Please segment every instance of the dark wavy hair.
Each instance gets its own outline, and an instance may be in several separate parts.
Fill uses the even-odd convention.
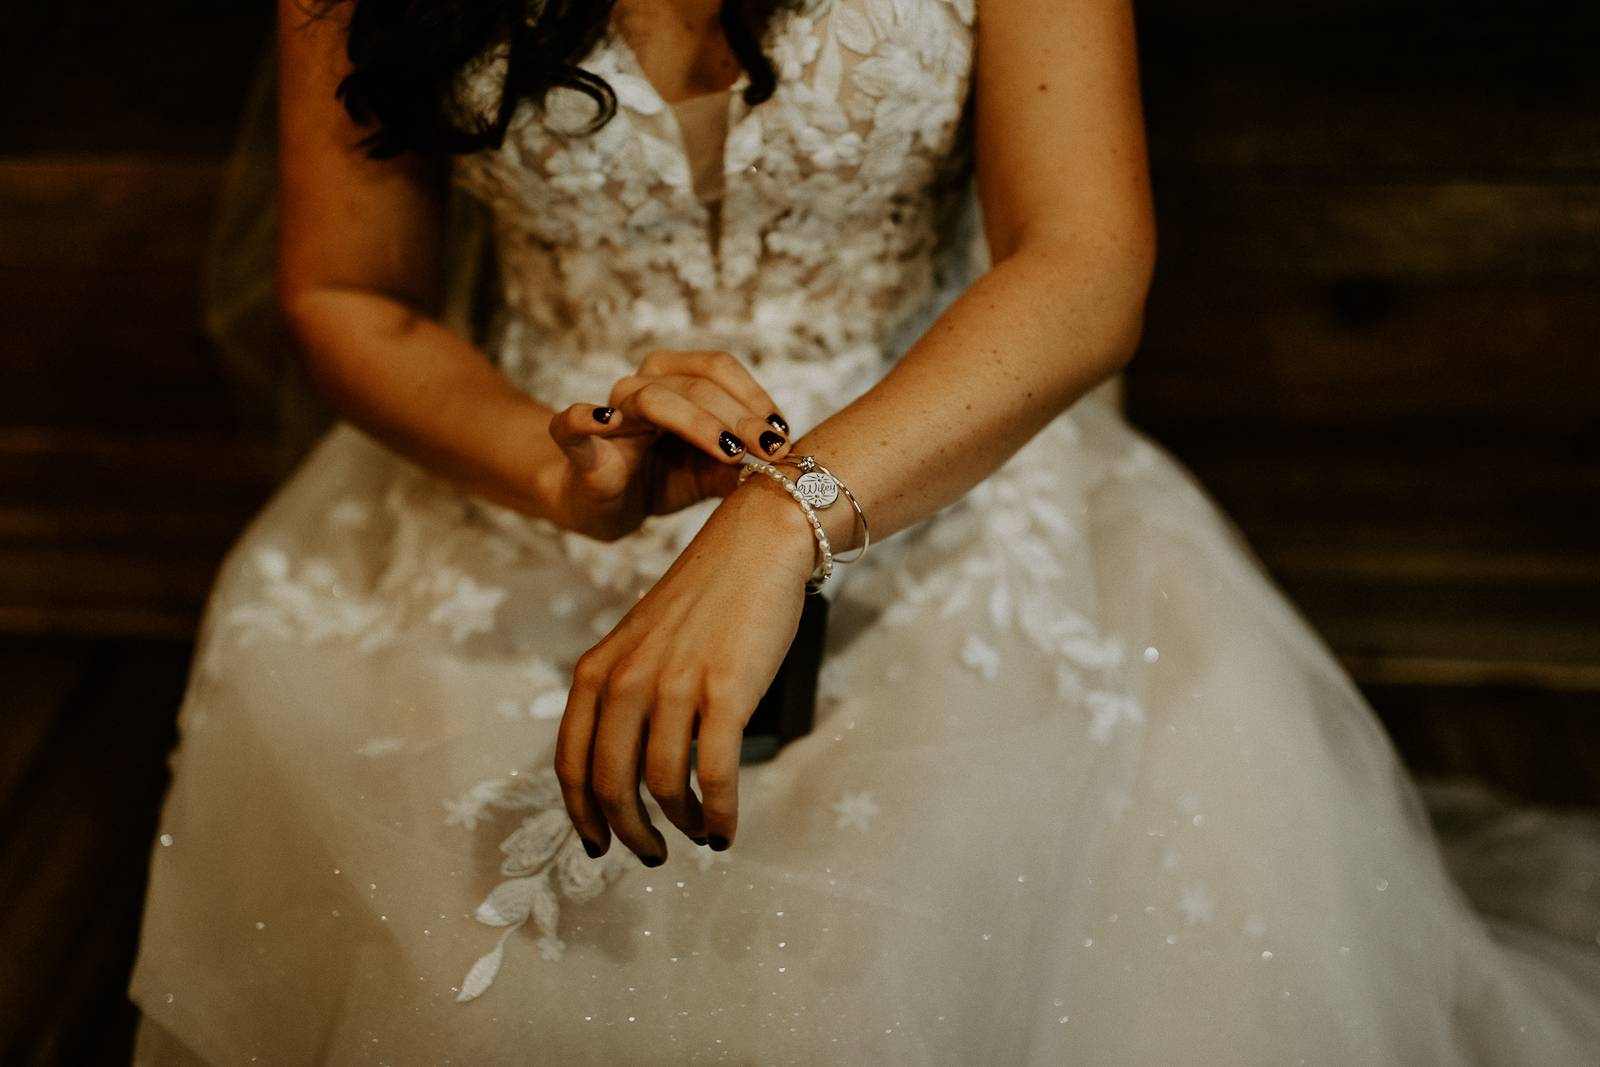
[[[571,87],[595,99],[598,113],[584,132],[591,133],[609,122],[618,107],[615,92],[604,79],[577,66],[608,35],[615,0],[314,0],[319,18],[344,3],[352,3],[346,48],[353,68],[338,86],[338,96],[355,123],[371,130],[357,145],[374,159],[390,158],[406,151],[465,153],[500,146],[518,102],[529,97],[542,109],[547,92],[557,86]],[[776,71],[761,49],[767,24],[780,7],[804,5],[809,0],[722,0],[719,19],[729,45],[750,78],[743,98],[751,107],[771,97],[776,85]],[[464,113],[451,88],[460,71],[488,48],[510,42],[505,77],[494,118]]]

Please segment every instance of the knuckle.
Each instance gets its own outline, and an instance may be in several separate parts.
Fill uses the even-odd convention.
[[[707,671],[703,683],[703,692],[708,712],[707,717],[714,720],[719,717],[733,713],[740,700],[739,687],[733,672],[725,668],[714,667]]]
[[[644,356],[639,365],[639,370],[646,374],[653,374],[660,373],[660,369],[667,356],[666,350],[656,349],[650,351]]]
[[[656,681],[656,692],[660,703],[676,705],[685,705],[693,702],[698,690],[695,674],[691,669],[681,666],[672,666],[663,670]]]
[[[684,792],[683,776],[680,769],[668,763],[652,763],[647,765],[645,773],[645,784],[650,793],[664,806],[675,806],[681,803]]]
[[[619,379],[613,384],[607,401],[614,406],[633,396],[639,389],[643,379],[636,375],[628,375]]]
[[[592,785],[593,790],[602,807],[608,814],[621,808],[630,801],[629,792],[636,792],[636,783],[615,772],[597,768]]]
[[[685,394],[690,400],[703,407],[708,407],[720,397],[722,391],[712,382],[703,378],[690,379],[685,388]]]
[[[644,382],[631,396],[632,401],[643,410],[652,410],[657,409],[671,391],[661,382],[654,380]]]
[[[564,789],[571,790],[581,789],[584,785],[587,777],[587,765],[581,754],[558,749],[554,762],[554,769],[558,781]]]
[[[713,795],[726,792],[732,785],[734,781],[733,773],[729,769],[715,764],[697,766],[696,776],[703,793]]]
[[[592,691],[598,691],[605,685],[609,670],[609,666],[604,655],[597,646],[581,655],[576,662],[574,669],[574,685]]]
[[[636,697],[649,691],[652,679],[649,663],[642,657],[630,654],[624,657],[613,666],[604,684],[605,695],[611,699]]]

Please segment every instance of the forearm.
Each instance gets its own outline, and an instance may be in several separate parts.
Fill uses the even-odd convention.
[[[550,482],[559,468],[562,453],[547,431],[553,410],[518,390],[471,343],[436,320],[376,291],[324,286],[300,291],[284,310],[316,390],[340,415],[401,455],[480,496],[530,514],[549,517],[557,494]]]
[[[1138,253],[1062,244],[1027,247],[1000,261],[956,299],[890,371],[868,391],[796,441],[793,455],[813,453],[851,488],[870,521],[873,538],[883,539],[952,503],[996,469],[1069,405],[1125,365],[1139,341],[1151,259]],[[836,552],[859,544],[860,532],[851,508],[836,506],[819,513]]]

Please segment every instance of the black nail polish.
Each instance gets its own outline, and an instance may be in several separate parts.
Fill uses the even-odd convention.
[[[611,419],[615,409],[609,406],[595,408],[592,413],[595,420],[603,424],[608,424]]]
[[[729,848],[730,844],[729,840],[724,836],[717,834],[711,834],[709,837],[709,845],[715,851],[725,851]]]
[[[770,430],[762,432],[759,438],[759,442],[766,453],[772,455],[785,443],[785,439],[780,435]]]
[[[597,859],[602,855],[603,850],[596,844],[585,838],[580,838],[583,848],[590,858]]]
[[[730,457],[736,456],[745,450],[743,443],[736,435],[724,430],[720,435],[718,441],[719,447]]]
[[[665,861],[665,857],[661,856],[640,856],[642,864],[648,868],[653,868],[661,866]]]
[[[773,413],[768,415],[765,421],[776,429],[781,433],[787,435],[789,432],[789,427],[779,414]]]
[[[691,839],[697,846],[705,847],[708,843],[708,839],[705,837],[691,837]]]

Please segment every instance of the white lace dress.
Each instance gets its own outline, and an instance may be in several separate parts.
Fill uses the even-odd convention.
[[[1537,886],[1545,932],[1480,917],[1445,871],[1416,792],[1362,697],[1190,478],[1094,395],[1056,420],[962,502],[880,545],[837,577],[816,729],[743,777],[739,842],[717,854],[670,834],[671,859],[649,871],[619,847],[591,862],[569,829],[549,767],[570,668],[669,563],[713,505],[658,520],[620,544],[596,544],[472,499],[341,425],[329,434],[247,531],[220,571],[183,709],[175,780],[162,817],[133,995],[143,1012],[139,1062],[236,1064],[921,1063],[1556,1065],[1600,1062],[1595,863],[1552,867]],[[800,433],[865,390],[985,264],[973,213],[968,112],[975,0],[822,0],[812,15],[780,15],[766,39],[780,76],[776,96],[752,109],[734,92],[668,107],[615,37],[585,63],[618,91],[620,113],[593,137],[565,135],[591,116],[588,98],[559,89],[545,118],[524,104],[504,147],[457,161],[456,179],[492,208],[505,309],[495,357],[511,379],[552,404],[596,400],[650,348],[725,348],[748,360]],[[469,99],[488,101],[501,58],[492,54],[462,78]]]

